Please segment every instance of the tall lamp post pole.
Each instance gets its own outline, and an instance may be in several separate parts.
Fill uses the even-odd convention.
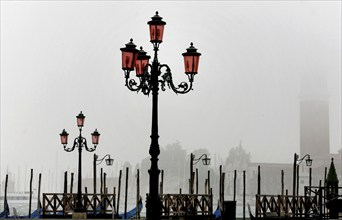
[[[149,188],[149,193],[146,200],[147,219],[160,220],[162,205],[158,190],[159,182],[159,177],[160,171],[158,167],[158,155],[160,154],[160,150],[158,142],[158,97],[159,85],[162,91],[164,91],[166,85],[177,94],[184,94],[192,90],[192,86],[194,79],[194,75],[197,74],[200,54],[192,43],[185,53],[182,54],[184,58],[185,72],[187,75],[190,83],[183,82],[176,86],[174,84],[172,78],[171,70],[167,64],[160,64],[158,58],[159,46],[162,42],[165,23],[157,12],[148,23],[150,31],[150,41],[153,45],[154,55],[152,63],[149,64],[150,55],[149,57],[142,47],[138,51],[135,45],[132,38],[125,48],[121,48],[122,54],[122,69],[124,70],[127,88],[132,91],[140,91],[145,95],[149,95],[152,91],[152,114],[151,143],[149,153],[151,157],[151,167],[148,172],[150,177]],[[130,79],[130,72],[134,70],[136,71],[136,75],[139,80],[137,83],[134,79]]]
[[[296,182],[297,176],[297,166],[306,158],[307,158],[306,160],[306,164],[307,166],[311,166],[312,164],[312,159],[311,159],[309,154],[307,154],[301,158],[299,160],[299,155],[295,153],[294,156],[293,173],[293,196],[295,196],[297,195],[296,190],[297,186]]]
[[[84,148],[88,151],[91,152],[95,151],[96,148],[98,144],[100,133],[98,133],[97,129],[91,134],[92,136],[92,142],[94,145],[94,147],[88,147],[86,139],[82,135],[82,128],[84,125],[84,121],[85,117],[81,110],[80,115],[76,116],[77,120],[77,124],[79,128],[79,136],[74,139],[73,147],[69,148],[67,147],[68,139],[68,134],[64,128],[61,134],[60,133],[61,142],[64,147],[64,150],[68,152],[72,152],[77,146],[79,155],[78,164],[78,183],[77,198],[75,212],[83,212],[84,208],[82,204],[82,148]]]

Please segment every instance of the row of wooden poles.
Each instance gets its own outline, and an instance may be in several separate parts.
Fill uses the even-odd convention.
[[[294,177],[293,180],[293,196],[298,196],[299,194],[299,165],[296,165],[295,179]],[[286,193],[287,196],[288,194],[288,189],[285,191],[284,178],[284,170],[281,170],[281,195],[285,195],[283,194]],[[261,195],[261,191],[260,186],[261,186],[260,181],[260,166],[258,166],[258,179],[257,190],[257,194]],[[312,185],[312,169],[310,166],[309,171],[309,187],[313,186]],[[327,167],[325,167],[324,178],[324,180],[326,180],[327,176]],[[322,181],[320,179],[320,186]],[[325,181],[324,182],[325,185]]]
[[[220,165],[219,184],[219,204],[222,208],[223,206],[225,190],[225,174],[222,170],[222,165]],[[189,193],[191,194],[195,193],[193,188],[195,181],[196,176],[196,194],[198,194],[198,168],[195,173],[193,171],[189,180]],[[101,174],[100,181],[101,179],[100,194],[108,194],[108,188],[106,185],[107,174],[106,174],[101,167]],[[127,213],[127,202],[128,190],[129,172],[129,168],[126,166],[125,198],[124,213]],[[243,170],[243,217],[245,220],[246,177],[246,172],[247,171]],[[137,189],[137,195],[136,199],[137,209],[139,209],[140,192],[140,180],[139,169],[137,169],[136,179]],[[118,193],[117,197],[116,210],[119,211],[121,189],[122,169],[119,173],[118,188]],[[32,199],[32,193],[33,169],[31,169],[30,182],[30,188],[29,211],[29,217],[31,217]],[[205,194],[212,194],[212,189],[210,183],[210,171],[208,171],[208,176],[205,180]],[[261,187],[260,166],[258,166],[257,190],[257,194],[261,195]],[[41,179],[42,175],[39,172],[38,191],[38,208],[42,207],[41,206],[40,201]],[[233,197],[233,201],[236,201],[236,186],[237,170],[234,170],[234,179],[233,186],[234,190]],[[296,187],[296,195],[298,195],[299,189],[299,166],[297,166],[297,176],[295,185]],[[285,171],[281,170],[281,195],[284,195],[284,172]],[[164,176],[164,172],[162,169],[161,173],[160,190],[160,194],[163,194]],[[7,201],[7,196],[8,174],[6,174],[5,187],[4,203],[8,202]],[[64,193],[67,193],[67,170],[64,174]],[[73,191],[74,173],[71,173],[70,192],[71,194]],[[311,186],[312,178],[312,171],[309,167],[309,186]],[[113,190],[114,195],[116,195],[116,187],[114,187]],[[325,167],[325,180],[327,173],[327,168]],[[85,188],[85,193],[88,194],[87,186]],[[182,189],[180,189],[180,194],[182,193]],[[288,190],[286,190],[286,194],[288,194]],[[139,211],[136,213],[140,213],[140,209]]]
[[[29,204],[28,217],[31,218],[32,205],[33,183],[33,169],[31,169],[30,181],[29,200]],[[100,177],[101,182],[100,193],[103,194],[108,194],[108,188],[106,185],[106,179],[107,175],[101,167],[101,179]],[[140,178],[139,169],[137,169],[136,179],[137,189],[137,212],[138,218],[140,212],[139,208],[140,192]],[[125,198],[124,213],[127,214],[127,203],[128,189],[129,173],[129,169],[130,168],[126,167],[126,175],[125,194]],[[120,199],[122,173],[121,169],[119,173],[118,190],[117,201],[116,206],[116,210],[119,211]],[[41,208],[41,202],[40,198],[41,192],[41,183],[42,175],[43,174],[39,173],[38,188],[38,200],[37,209]],[[5,184],[4,201],[4,208],[6,208],[8,204],[7,196],[8,182],[8,174],[6,174]],[[64,173],[64,193],[68,193],[67,190],[68,181],[67,180],[68,173],[66,170]],[[73,193],[74,173],[71,173],[70,188],[70,193]],[[116,187],[114,187],[113,190],[114,195],[116,196]],[[163,181],[162,181],[160,187],[162,192],[163,186]],[[85,194],[88,194],[88,190],[85,186]],[[163,170],[162,172],[162,178],[163,180]]]
[[[114,203],[114,207],[116,206],[117,213],[119,212],[120,204],[121,189],[122,175],[122,170],[120,170],[119,173],[118,183],[118,187],[117,202],[115,202],[116,192],[116,187],[113,187]],[[137,218],[140,218],[140,209],[139,205],[140,195],[140,174],[139,169],[137,169],[136,180],[136,185],[137,189],[136,196]],[[101,168],[100,181],[100,194],[108,194],[107,179],[107,175],[104,171],[103,173],[103,168]],[[129,167],[126,167],[125,191],[124,212],[125,217],[126,217],[127,211],[128,189],[129,177]],[[67,171],[64,174],[64,194],[68,193],[67,190],[67,184],[68,186],[67,176],[68,176]],[[73,192],[73,189],[74,173],[71,173],[70,188],[70,194],[74,193]],[[94,190],[94,194],[96,194],[96,180],[93,181],[95,181]],[[85,194],[88,194],[88,189],[89,188],[85,187]]]
[[[222,165],[220,165],[219,170],[219,205],[222,209],[224,208],[224,204],[225,198],[224,199],[225,191],[225,172],[222,172]],[[243,194],[242,198],[243,210],[243,219],[245,219],[246,203],[246,171],[244,170],[242,171],[243,181]],[[195,176],[196,176],[196,194],[198,194],[198,169],[196,169],[196,173],[194,172],[193,172],[190,179],[189,180],[189,186],[190,184],[189,191],[190,193],[193,192],[193,188]],[[261,193],[261,181],[260,166],[258,166],[257,183],[257,194],[260,195]],[[236,201],[236,186],[237,174],[237,170],[234,170],[233,185],[233,201]],[[205,193],[210,192],[212,195],[212,188],[210,188],[210,171],[208,171],[208,177],[205,181]],[[281,170],[281,194],[284,195],[284,170]],[[298,196],[299,186],[299,172],[297,172],[296,185],[296,190]],[[310,170],[310,183],[309,185],[311,186],[312,179],[311,176],[311,167]],[[325,169],[325,175],[326,177],[326,173],[327,169]],[[288,194],[288,190],[286,190],[286,194]],[[296,168],[299,169],[299,167]]]
[[[222,165],[220,165],[219,184],[219,205],[223,208],[225,189],[225,174],[222,170]],[[242,199],[243,209],[243,219],[245,219],[246,196],[246,171],[244,170],[242,171],[243,179],[243,195]],[[298,197],[299,193],[299,166],[296,166],[297,171],[296,174],[296,179],[294,179],[295,192]],[[257,194],[260,195],[261,193],[261,177],[260,166],[258,166],[257,181]],[[288,195],[288,190],[287,188],[285,192],[284,177],[284,170],[281,170],[281,195],[285,195],[284,194]],[[237,174],[237,170],[234,170],[234,174],[233,187],[234,188],[233,195],[233,201],[236,201],[236,186]],[[310,166],[309,171],[309,187],[313,186],[312,185],[312,169]],[[198,172],[196,168],[196,193],[198,193]],[[324,180],[327,178],[327,167],[325,167]],[[190,188],[193,184],[193,177],[189,179],[190,183]],[[208,178],[205,182],[209,181],[210,184],[210,171],[208,171]],[[321,179],[319,185],[321,186]]]
[[[30,183],[29,200],[29,204],[28,217],[31,218],[32,203],[33,185],[33,169],[31,169],[30,179]],[[38,194],[37,209],[41,208],[41,202],[40,198],[41,190],[41,177],[42,177],[41,173],[39,173],[38,188]],[[8,207],[7,195],[8,181],[8,174],[6,174],[5,184],[4,201],[4,208],[5,210],[7,206]]]
[[[220,165],[219,170],[219,199],[218,204],[224,212],[223,206],[224,208],[224,204],[225,198],[224,200],[225,188],[225,174],[222,170],[222,165]],[[194,193],[198,194],[198,169],[196,168],[194,173],[191,168],[191,171],[190,169],[189,188],[189,194],[194,194]],[[243,170],[243,219],[245,219],[245,211],[246,191],[246,172],[247,171]],[[208,175],[206,179],[205,180],[205,194],[211,194],[213,193],[210,182],[210,170],[208,170]],[[236,201],[236,186],[237,174],[237,170],[234,170],[233,195],[233,201]],[[260,166],[259,168],[259,173],[260,171]],[[258,176],[260,177],[260,172]],[[180,195],[181,193],[181,188],[180,190]],[[194,188],[194,184],[195,186],[195,191]]]

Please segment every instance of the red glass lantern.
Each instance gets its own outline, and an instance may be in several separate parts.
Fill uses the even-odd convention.
[[[63,145],[67,145],[68,141],[68,135],[69,135],[65,130],[64,128],[61,134],[60,133],[61,142]]]
[[[184,58],[185,72],[187,74],[197,74],[198,72],[199,61],[199,57],[202,55],[196,51],[198,50],[193,46],[193,43],[191,43],[189,49],[188,47],[186,52],[182,54]]]
[[[122,52],[122,69],[125,70],[134,70],[135,65],[138,54],[138,50],[136,48],[135,50],[136,46],[133,42],[133,39],[131,39],[129,40],[131,41],[124,45],[126,45],[126,47],[120,49]]]
[[[146,65],[148,65],[150,57],[151,56],[145,55],[148,53],[144,51],[142,47],[140,47],[140,49],[138,53],[138,56],[136,62],[136,75],[138,76],[142,76],[144,72]]]
[[[84,124],[85,116],[83,115],[82,110],[79,114],[79,115],[76,116],[77,120],[77,126],[80,127],[80,128],[84,126]]]
[[[155,43],[161,43],[163,39],[164,26],[166,25],[166,22],[162,21],[162,17],[159,16],[157,11],[156,14],[151,18],[152,20],[148,22],[150,30],[150,42]]]
[[[91,134],[92,136],[92,143],[95,145],[97,145],[99,141],[99,138],[100,134],[97,130],[96,128],[95,131]]]

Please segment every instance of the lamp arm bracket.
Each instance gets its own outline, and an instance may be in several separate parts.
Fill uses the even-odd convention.
[[[98,162],[97,164],[98,166],[101,162],[102,163],[103,160],[108,156],[110,160],[110,156],[111,155],[107,154],[101,159],[96,159],[96,162]]]
[[[86,139],[82,137],[82,144],[84,147],[88,152],[92,152],[95,151],[97,145],[94,145],[94,147],[88,147],[87,142],[87,140]]]
[[[193,165],[195,165],[201,160],[197,159],[194,159],[193,161]]]
[[[162,68],[166,68],[166,71],[171,71],[168,65],[166,64],[160,64],[158,68],[158,70],[160,73]]]
[[[75,149],[74,145],[72,148],[67,148],[65,144],[64,146],[64,150],[67,152],[71,152]]]
[[[149,66],[151,68],[153,67],[149,64],[145,66],[144,73],[143,72],[142,76],[138,77],[139,81],[139,83],[134,79],[130,78],[130,74],[129,76],[130,71],[129,70],[125,70],[125,76],[126,82],[125,80],[125,85],[129,90],[138,92],[141,91],[142,91],[144,95],[149,95],[149,94],[151,90],[151,86],[150,81],[151,77],[148,70]]]
[[[164,91],[165,91],[165,86],[167,82],[169,88],[170,88],[170,84],[169,86],[168,82],[171,78],[171,71],[168,65],[166,64],[160,64],[158,68],[158,72],[160,73],[162,72],[162,68],[166,68],[166,72],[161,76],[162,79],[157,81],[161,84],[161,90]]]
[[[141,88],[141,83],[142,85],[141,80],[138,86],[138,83],[134,80],[136,79],[131,79],[128,77],[126,77],[126,82],[125,84],[128,89],[132,91],[136,91],[138,92]]]
[[[162,76],[163,81],[159,81],[162,83],[162,89],[164,92],[165,88],[165,83],[167,83],[168,87],[173,90],[176,94],[183,94],[188,93],[191,89],[192,91],[193,78],[193,74],[188,74],[189,81],[189,85],[187,82],[182,82],[177,86],[175,86],[174,82],[173,82],[171,70],[168,65],[164,64],[163,64],[159,66],[159,70],[160,72],[162,68],[166,68],[166,70],[164,74]]]
[[[147,64],[144,69],[143,75],[139,78],[141,82],[140,84],[140,88],[143,94],[149,96],[150,93],[152,88],[151,83],[151,75],[148,69],[148,68],[152,69],[152,65],[151,64]]]
[[[207,157],[207,154],[204,154],[199,157],[200,158],[195,159],[194,157],[193,162],[194,165],[198,163],[202,158],[203,157]]]
[[[170,79],[168,82],[169,87],[177,94],[185,94],[189,92],[191,89],[192,91],[192,86],[193,84],[191,80],[189,83],[188,85],[188,83],[183,81],[184,82],[182,82],[176,87],[173,82],[173,81],[171,76]]]
[[[72,152],[77,146],[78,148],[78,138],[75,138],[74,141],[73,146],[70,148],[68,148],[65,144],[64,146],[64,150],[67,152]]]
[[[299,165],[307,156],[309,160],[310,159],[310,155],[308,154],[305,155],[301,158],[296,160],[300,163],[297,164]]]
[[[189,77],[190,86],[187,82],[182,82],[176,87],[173,82],[171,70],[168,65],[164,64],[163,64],[159,66],[159,71],[161,71],[161,69],[165,67],[166,69],[165,73],[162,76],[161,85],[163,92],[165,89],[165,83],[167,83],[168,87],[173,90],[176,94],[183,94],[187,93],[191,90],[192,90],[192,81]]]

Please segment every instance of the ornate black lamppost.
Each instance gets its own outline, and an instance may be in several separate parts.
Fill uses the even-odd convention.
[[[211,159],[205,154],[201,155],[200,157],[196,159],[194,154],[191,153],[190,158],[190,188],[189,192],[190,194],[194,194],[194,182],[193,165],[197,164],[202,158],[202,162],[205,166],[210,165],[210,163]],[[197,189],[196,192],[197,194]]]
[[[158,58],[158,52],[160,43],[162,43],[164,27],[165,23],[157,12],[148,23],[150,31],[150,41],[153,45],[154,53],[153,63],[149,64],[149,60],[150,58],[142,48],[142,46],[138,52],[132,38],[125,48],[121,48],[122,54],[122,69],[124,70],[127,88],[133,91],[139,91],[148,96],[152,90],[152,118],[151,141],[149,152],[151,156],[151,167],[148,172],[150,177],[149,188],[149,193],[146,200],[147,218],[155,220],[160,219],[162,206],[158,191],[159,185],[159,175],[160,171],[158,168],[158,156],[160,152],[158,141],[158,96],[159,84],[162,91],[164,91],[166,85],[176,93],[179,94],[184,94],[192,90],[192,86],[194,79],[194,75],[197,74],[200,54],[192,43],[185,53],[182,54],[184,58],[185,72],[189,78],[189,83],[183,82],[176,86],[174,84],[172,78],[171,70],[167,64],[160,64]],[[137,83],[134,79],[130,79],[130,72],[135,70],[139,81]]]
[[[294,156],[294,160],[293,173],[293,196],[296,196],[297,192],[296,194],[297,183],[296,185],[297,179],[297,166],[306,158],[307,158],[306,160],[306,164],[307,166],[311,166],[312,164],[312,159],[311,159],[309,154],[307,154],[301,158],[299,160],[299,154],[298,156],[295,152]],[[310,178],[311,180],[311,177]]]
[[[66,147],[68,142],[68,135],[69,135],[64,128],[61,134],[60,133],[61,142],[64,146],[64,150],[68,152],[72,152],[77,146],[78,148],[79,155],[78,166],[78,185],[77,198],[75,212],[81,212],[85,211],[83,206],[82,203],[82,172],[81,174],[82,168],[82,148],[84,147],[87,151],[91,152],[95,151],[96,148],[98,144],[100,133],[98,133],[97,129],[91,134],[92,136],[92,142],[94,145],[94,147],[88,147],[87,143],[86,138],[82,137],[82,128],[84,124],[84,121],[85,117],[81,111],[78,116],[76,116],[77,120],[77,124],[79,128],[79,136],[74,139],[73,147],[69,148]]]

